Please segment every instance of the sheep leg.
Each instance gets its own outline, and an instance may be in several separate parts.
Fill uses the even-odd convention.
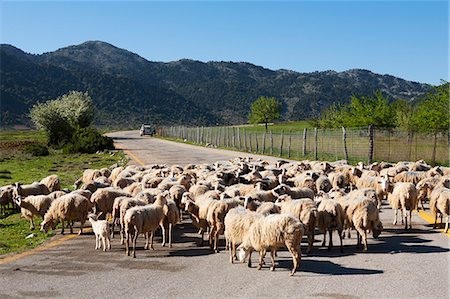
[[[138,235],[138,231],[136,227],[135,226],[135,230],[133,238],[133,258],[136,258],[136,244]]]
[[[358,242],[359,241],[358,243],[361,244],[361,241],[362,239],[363,247],[363,251],[367,251],[367,236],[366,231],[365,229],[357,228],[356,229],[359,235]],[[361,238],[361,240],[360,240],[359,238]]]
[[[324,247],[326,246],[326,231],[327,233],[326,228],[323,233],[324,237],[323,236],[323,241],[321,246]]]
[[[35,228],[33,220],[33,218],[30,218],[29,222],[30,220],[30,230],[34,230]]]
[[[250,250],[249,253],[248,257],[248,261],[247,265],[250,269],[252,266],[251,261],[251,257],[253,250]]]
[[[447,215],[447,219],[445,227],[445,233],[447,233],[449,228],[449,225],[450,215]]]
[[[126,245],[126,252],[127,256],[130,256],[129,246],[130,236],[131,232],[130,229],[128,229],[125,231]]]
[[[114,231],[116,219],[113,217],[113,219],[111,227],[111,238],[114,238]]]
[[[341,230],[338,230],[338,232],[340,240],[340,252],[343,253],[343,229],[339,229]]]
[[[329,234],[329,243],[328,250],[330,251],[333,246],[332,237],[332,232],[333,232],[331,228],[328,230]]]
[[[301,259],[301,255],[300,246],[299,246],[297,251],[291,244],[286,244],[286,246],[291,254],[293,259],[293,268],[291,271],[290,276],[293,276],[297,269],[298,269]]]
[[[309,231],[308,234],[308,247],[306,253],[308,253],[309,254],[312,250],[314,239],[314,232]]]
[[[173,226],[172,223],[169,223],[168,233],[169,235],[169,248],[172,248],[172,230]]]
[[[435,229],[437,225],[437,218],[438,216],[436,212],[435,217],[434,224],[433,225],[433,229]]]
[[[259,264],[257,268],[257,270],[260,270],[262,267],[264,260],[264,258],[266,254],[266,249],[263,249],[259,251]]]
[[[107,234],[106,240],[107,244],[107,247],[110,251],[111,247],[111,243],[110,238]]]
[[[405,208],[402,208],[402,220],[404,216],[405,224],[405,229],[408,229],[408,214]],[[403,224],[403,221],[402,222]]]
[[[99,244],[98,240],[98,236],[99,235],[95,234],[95,250],[99,249],[98,248],[98,242]]]
[[[153,244],[154,232],[155,231],[152,231],[150,236],[150,240],[151,244],[150,242],[150,247],[153,251],[154,249]]]
[[[69,231],[70,229],[70,234],[73,234],[73,222],[72,221],[68,221]]]
[[[64,235],[64,220],[61,220],[62,227],[61,234]]]
[[[275,257],[276,249],[271,249],[271,259],[272,267],[271,265],[270,271],[274,271],[275,269]]]
[[[230,257],[230,261],[233,265],[234,262],[234,258],[236,253],[236,244],[234,242],[230,241],[230,245],[228,251],[229,249]]]
[[[145,235],[145,242],[146,240],[144,247],[145,250],[147,250],[149,245],[149,232],[146,232]]]
[[[166,243],[166,232],[165,228],[163,224],[160,225],[162,232],[162,237],[163,239],[162,243],[162,247],[164,247]]]
[[[80,223],[80,230],[78,234],[79,235],[81,235],[83,232],[83,228],[85,220],[81,220]],[[86,219],[84,218],[86,217],[82,218],[82,219]]]
[[[103,251],[106,251],[106,239],[105,241],[106,237],[104,236],[102,236],[102,239]]]
[[[412,229],[412,208],[409,212],[409,229]]]

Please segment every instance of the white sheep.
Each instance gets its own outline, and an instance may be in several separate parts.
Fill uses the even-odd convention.
[[[445,233],[449,232],[448,231],[450,218],[450,189],[443,187],[439,187],[434,190],[431,194],[430,199],[430,208],[431,212],[435,215],[435,219],[433,227],[434,229],[437,225],[437,219],[439,213],[441,216],[441,224],[442,222],[442,217],[446,217]]]
[[[361,237],[362,239],[363,247],[363,251],[367,251],[367,235],[368,231],[372,231],[374,239],[378,237],[383,229],[383,226],[379,218],[379,211],[377,207],[375,202],[371,199],[366,197],[359,197],[352,200],[349,205],[346,212],[346,217],[350,225],[355,228],[358,234],[357,239],[358,247],[361,243]]]
[[[180,222],[180,211],[175,201],[171,199],[168,199],[166,204],[168,208],[165,211],[165,216],[163,220],[163,225],[166,231],[168,231],[168,238],[169,248],[173,247],[172,246],[172,234],[173,226]]]
[[[304,224],[305,234],[307,234],[308,240],[308,247],[306,252],[310,253],[313,247],[314,235],[315,228],[316,224],[317,214],[317,209],[316,205],[313,200],[308,198],[298,199],[293,199],[288,196],[279,199],[277,204],[281,206],[281,213],[286,213],[294,215],[296,217]]]
[[[289,186],[284,184],[281,184],[275,188],[271,190],[275,197],[278,197],[282,195],[288,195],[294,199],[307,198],[314,199],[314,192],[312,189],[304,187],[295,187],[293,188]]]
[[[48,232],[49,228],[55,229],[57,222],[61,221],[62,225],[62,229],[61,234],[64,234],[64,222],[65,220],[69,223],[70,233],[74,233],[73,232],[72,222],[76,220],[81,222],[79,234],[82,234],[82,230],[87,216],[92,207],[91,203],[84,196],[77,194],[73,194],[69,193],[54,200],[48,210],[44,216],[44,220],[41,224],[41,231]]]
[[[317,226],[324,235],[322,246],[325,246],[326,242],[326,236],[327,230],[329,233],[329,241],[328,250],[331,250],[332,246],[333,246],[332,237],[333,230],[337,230],[340,240],[340,251],[343,252],[342,235],[344,224],[345,217],[344,212],[341,206],[338,202],[331,199],[326,199],[321,201],[317,209]]]
[[[15,199],[17,205],[21,208],[21,212],[22,216],[30,222],[30,229],[34,229],[33,216],[39,216],[43,217],[50,207],[50,206],[54,199],[47,195],[31,195],[24,198],[20,196]]]
[[[61,186],[60,179],[57,175],[51,175],[42,179],[40,182],[41,183],[47,186],[49,192],[53,192],[56,191],[61,190]]]
[[[237,207],[229,210],[224,219],[225,229],[224,233],[226,241],[228,245],[230,256],[230,262],[233,263],[236,256],[236,246],[242,243],[244,237],[254,220],[259,218],[264,217],[262,214],[251,211],[242,207]]]
[[[417,206],[417,190],[414,184],[410,183],[396,183],[393,190],[392,194],[388,194],[388,200],[391,206],[394,211],[394,219],[393,224],[396,225],[397,219],[398,209],[401,209],[402,219],[403,224],[403,217],[405,217],[405,229],[408,229],[408,215],[409,217],[409,228],[412,228],[411,222],[412,212]],[[409,213],[406,212],[409,211]]]
[[[96,191],[92,194],[91,199],[90,199],[94,206],[94,211],[99,217],[99,219],[105,219],[108,213],[112,213],[114,200],[117,197],[122,196],[131,197],[131,194],[125,192],[122,190],[111,187],[107,188],[100,189]]]
[[[248,266],[251,267],[251,254],[254,250],[259,251],[259,265],[257,269],[261,269],[263,264],[263,260],[267,250],[270,249],[272,265],[270,269],[273,272],[275,268],[275,260],[274,260],[277,249],[285,246],[291,254],[293,259],[293,267],[290,273],[291,277],[294,274],[299,266],[301,258],[301,248],[300,250],[301,241],[304,231],[302,223],[297,218],[287,214],[273,214],[266,217],[256,219],[251,225],[248,231],[245,235],[242,243],[238,248],[239,252],[238,255],[240,261],[244,261],[248,256]]]
[[[0,213],[3,215],[5,212],[5,207],[11,204],[15,205],[14,200],[14,194],[13,196],[14,190],[14,186],[12,185],[8,186],[5,186],[1,188],[0,189]]]
[[[110,234],[111,234],[109,225],[107,221],[105,220],[98,220],[98,219],[97,215],[93,214],[88,214],[88,218],[92,226],[93,231],[95,235],[96,241],[95,250],[96,248],[96,250],[101,248],[101,242],[103,246],[103,251],[106,251],[107,249],[111,249],[111,247]]]
[[[163,241],[162,246],[164,246],[166,238],[165,235],[165,229],[163,224],[164,216],[167,212],[166,198],[161,194],[158,195],[156,200],[153,204],[142,206],[136,206],[126,211],[124,218],[126,238],[126,254],[130,256],[129,244],[130,238],[133,237],[133,258],[136,258],[136,244],[137,238],[140,233],[144,233],[146,238],[146,242],[144,249],[149,249],[149,233],[150,235],[150,248],[154,250],[153,243],[153,235],[158,226],[161,227],[162,231]]]
[[[30,195],[48,195],[50,192],[47,187],[47,186],[41,183],[35,182],[34,183],[27,185],[23,185],[19,183],[15,183],[15,187],[13,191],[13,196],[14,198],[18,198],[20,196],[26,197]]]

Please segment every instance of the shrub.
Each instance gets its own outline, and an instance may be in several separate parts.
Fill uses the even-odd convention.
[[[95,153],[95,152],[107,149],[114,149],[113,141],[112,138],[101,135],[96,129],[92,128],[82,128],[75,131],[70,141],[62,150],[66,153]]]
[[[24,152],[32,155],[33,156],[48,156],[49,154],[48,148],[45,146],[41,144],[29,144],[24,148]]]

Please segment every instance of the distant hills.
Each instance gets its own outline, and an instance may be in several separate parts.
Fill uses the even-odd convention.
[[[340,72],[330,71],[307,73],[301,73],[288,70],[271,70],[245,62],[202,62],[185,59],[168,63],[148,61],[136,54],[101,41],[89,41],[79,45],[71,46],[40,55],[28,54],[12,45],[0,44],[0,105],[1,126],[5,127],[22,124],[29,124],[28,113],[33,104],[55,98],[71,90],[88,91],[92,97],[98,110],[96,124],[100,126],[117,127],[130,127],[145,122],[161,124],[230,124],[245,123],[251,103],[260,96],[273,96],[283,101],[282,119],[287,120],[308,119],[319,115],[320,111],[335,102],[345,103],[349,101],[351,95],[372,95],[375,90],[380,90],[386,95],[392,98],[401,98],[413,101],[431,90],[430,85],[408,81],[388,75],[379,75],[366,70],[356,69]]]

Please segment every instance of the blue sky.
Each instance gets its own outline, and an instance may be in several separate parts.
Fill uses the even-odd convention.
[[[368,69],[377,73],[394,75],[408,80],[436,84],[442,79],[449,80],[449,24],[449,6],[447,1],[333,1],[245,2],[237,1],[215,2],[152,2],[148,1],[130,2],[125,1],[105,2],[21,2],[0,0],[0,42],[11,44],[27,52],[37,54],[90,40],[101,40],[136,53],[149,60],[166,62],[186,58],[204,61],[246,61],[271,69],[289,69],[301,72],[331,70],[342,71],[354,68]]]

